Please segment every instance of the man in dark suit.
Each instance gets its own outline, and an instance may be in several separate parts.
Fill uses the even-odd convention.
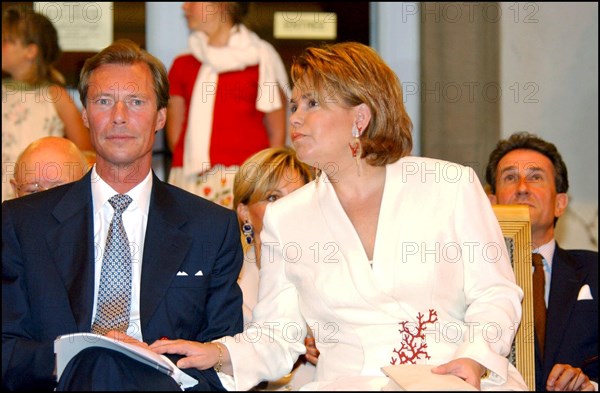
[[[152,150],[156,132],[165,125],[169,88],[166,71],[159,61],[130,41],[118,41],[87,61],[82,69],[80,87],[84,122],[89,128],[97,155],[96,164],[81,180],[2,203],[2,389],[52,390],[57,386],[53,344],[58,335],[90,331],[97,320],[100,308],[99,291],[105,246],[115,211],[109,202],[116,193],[131,201],[122,214],[123,226],[130,246],[131,285],[128,323],[123,330],[114,329],[102,334],[145,347],[163,337],[200,341],[217,354],[221,349],[210,340],[242,332],[242,295],[237,282],[243,259],[236,213],[161,181],[151,172]],[[167,375],[112,351],[97,349],[76,357],[70,362],[58,383],[58,389],[147,390],[181,390],[178,384]],[[224,390],[214,369],[185,371],[198,380],[197,390]]]
[[[566,166],[555,146],[533,135],[524,132],[514,134],[506,140],[501,140],[491,154],[486,171],[486,178],[491,190],[490,199],[492,203],[509,204],[525,204],[529,206],[531,220],[533,251],[543,256],[545,275],[545,298],[547,310],[544,352],[540,352],[540,344],[536,337],[536,390],[597,390],[598,374],[598,252],[582,250],[565,250],[559,247],[554,237],[554,230],[556,222],[566,209],[568,202],[568,179]]]

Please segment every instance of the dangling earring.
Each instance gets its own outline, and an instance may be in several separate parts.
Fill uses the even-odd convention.
[[[349,143],[349,146],[353,157],[355,158],[356,162],[358,177],[361,173],[361,165],[360,161],[361,157],[362,149],[361,143],[359,138],[362,134],[362,130],[354,122],[352,129],[352,136],[354,137],[354,141]]]
[[[242,231],[248,245],[252,244],[254,239],[253,237],[254,233],[253,230],[253,226],[248,222],[250,221],[246,220],[242,227]]]

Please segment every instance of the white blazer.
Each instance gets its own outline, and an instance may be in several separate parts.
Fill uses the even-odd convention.
[[[381,367],[396,363],[441,364],[460,357],[472,358],[492,371],[492,376],[481,387],[527,389],[523,379],[506,358],[521,318],[522,290],[516,285],[502,233],[490,204],[476,175],[470,168],[444,161],[417,157],[405,157],[387,167],[372,264],[368,260],[358,235],[342,207],[328,178],[324,175],[267,208],[261,234],[262,244],[259,301],[254,310],[252,326],[246,326],[245,332],[223,340],[231,355],[236,389],[245,391],[260,381],[277,379],[289,371],[298,355],[304,353],[305,323],[313,330],[320,353],[315,381],[331,381],[348,375],[382,376]]]

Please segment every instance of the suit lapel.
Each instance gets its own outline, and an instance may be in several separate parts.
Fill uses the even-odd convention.
[[[157,177],[153,175],[153,185],[144,247],[141,282],[140,308],[142,331],[146,327],[158,305],[164,297],[167,289],[183,262],[192,242],[192,237],[180,229],[187,220],[185,213],[178,207],[179,203]]]
[[[93,308],[94,274],[93,218],[93,211],[91,193],[91,170],[86,176],[73,184],[53,210],[52,214],[59,224],[49,229],[46,235],[46,240],[51,256],[64,283],[68,296],[75,323],[79,331],[89,331],[90,327]]]
[[[544,364],[544,370],[548,372],[554,363],[554,359],[560,347],[564,335],[567,334],[566,327],[577,298],[579,289],[583,284],[586,278],[585,273],[575,259],[571,258],[569,254],[557,245],[553,258],[552,267],[552,275],[547,316],[547,326],[550,326],[546,333]]]

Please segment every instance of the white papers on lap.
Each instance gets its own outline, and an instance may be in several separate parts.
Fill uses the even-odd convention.
[[[407,364],[397,365],[382,367],[382,371],[392,380],[397,384],[398,390],[415,391],[476,391],[477,389],[473,386],[457,376],[448,374],[444,375],[431,373],[431,369],[437,366],[431,365]],[[389,384],[385,390],[390,390]]]
[[[60,336],[55,340],[54,347],[54,351],[56,355],[57,379],[59,379],[70,360],[82,350],[91,347],[101,347],[117,351],[126,355],[133,359],[150,366],[170,376],[183,388],[191,387],[196,385],[198,381],[185,373],[166,357],[158,354],[148,349],[109,338],[104,336],[91,333],[74,333]]]

